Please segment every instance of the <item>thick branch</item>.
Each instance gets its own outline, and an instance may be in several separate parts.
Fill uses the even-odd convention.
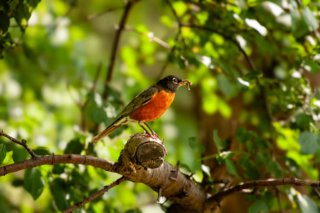
[[[186,213],[187,212],[202,212],[206,198],[205,192],[201,188],[201,187],[188,176],[179,171],[179,169],[165,162],[161,162],[165,154],[161,140],[147,134],[137,134],[131,137],[121,154],[118,162],[115,166],[115,171],[124,176],[130,181],[144,183],[159,193],[159,196],[163,196],[172,201],[179,206],[179,209]]]
[[[243,191],[245,189],[251,189],[261,187],[273,187],[282,185],[311,186],[317,192],[320,187],[320,181],[303,180],[294,178],[272,179],[243,182],[225,189],[213,195],[207,199],[205,192],[194,180],[179,171],[179,169],[165,162],[164,158],[166,151],[160,139],[146,134],[136,134],[130,138],[120,155],[119,160],[116,164],[91,156],[86,156],[73,154],[57,155],[40,156],[21,162],[0,167],[0,176],[18,171],[43,165],[51,165],[65,163],[89,165],[106,171],[115,172],[124,176],[110,185],[106,186],[81,202],[72,207],[70,207],[71,211],[100,196],[111,188],[125,180],[136,182],[144,183],[163,196],[175,203],[175,207],[174,212],[189,212],[209,212],[216,208],[218,203],[227,196],[234,193]]]
[[[65,163],[78,164],[89,165],[98,168],[100,168],[106,171],[113,171],[113,164],[105,160],[97,158],[97,157],[72,154],[66,154],[64,155],[54,155],[42,156],[21,162],[12,164],[5,166],[0,167],[0,176],[3,176],[9,173],[11,173],[26,169],[35,167],[43,165],[52,165]]]

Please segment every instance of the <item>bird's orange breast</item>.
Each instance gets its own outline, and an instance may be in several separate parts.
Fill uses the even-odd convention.
[[[154,95],[149,102],[133,111],[129,116],[131,117],[129,118],[139,121],[146,122],[154,120],[158,118],[166,111],[173,101],[175,96],[175,93],[162,90],[161,90]]]

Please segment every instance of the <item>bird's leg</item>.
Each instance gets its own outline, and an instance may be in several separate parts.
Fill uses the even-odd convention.
[[[139,122],[139,124],[144,130],[148,135],[153,136],[157,136],[157,135],[153,129],[146,123],[142,122]]]
[[[138,122],[138,123],[140,126],[145,132],[146,133],[150,134],[143,124],[142,122]]]
[[[153,129],[146,123],[143,124],[151,131],[151,135],[157,135]]]
[[[157,138],[155,139],[159,138],[159,137],[153,129],[146,123],[144,123],[147,128],[151,131],[151,134],[148,134],[154,138]]]

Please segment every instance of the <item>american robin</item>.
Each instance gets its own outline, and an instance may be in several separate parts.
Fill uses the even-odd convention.
[[[183,80],[173,75],[169,75],[162,79],[139,94],[126,106],[118,116],[116,120],[112,123],[104,130],[93,138],[92,142],[94,143],[106,136],[121,126],[133,122],[137,122],[145,131],[151,135],[155,135],[155,132],[151,129],[147,123],[156,119],[160,117],[168,108],[174,100],[176,90],[181,86],[187,85],[189,89],[191,83],[187,80]],[[148,128],[146,130],[145,126]],[[151,132],[147,131],[150,130]]]

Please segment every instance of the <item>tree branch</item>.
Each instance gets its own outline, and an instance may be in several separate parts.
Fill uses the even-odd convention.
[[[166,49],[170,49],[170,48],[169,44],[164,41],[161,39],[155,36],[153,32],[144,32],[130,26],[126,26],[125,29],[126,30],[138,33],[139,34],[145,36],[150,39],[151,42],[154,42],[158,44],[164,48]]]
[[[0,176],[3,176],[9,173],[17,172],[18,171],[35,167],[43,165],[51,165],[67,163],[89,165],[94,167],[104,169],[102,170],[113,172],[113,163],[107,161],[96,157],[73,154],[66,154],[62,155],[53,155],[39,156],[35,158],[12,164],[0,167]]]
[[[112,183],[103,187],[102,189],[98,191],[86,198],[80,202],[74,205],[63,211],[65,213],[70,213],[88,203],[101,196],[112,188],[118,185],[122,182],[126,180],[126,178],[122,176],[123,177],[121,177]]]
[[[180,26],[183,27],[191,28],[201,30],[212,32],[220,35],[227,40],[234,44],[242,54],[247,62],[251,70],[254,71],[256,70],[256,68],[253,62],[246,52],[245,51],[241,46],[237,40],[236,40],[232,37],[226,34],[215,29],[209,27],[196,25],[192,24],[180,23]]]
[[[283,185],[306,186],[312,187],[319,196],[320,181],[303,180],[295,178],[269,179],[265,180],[247,181],[224,189],[208,198],[204,190],[193,180],[188,176],[180,172],[179,169],[165,162],[164,158],[166,151],[160,139],[151,136],[147,134],[136,134],[129,139],[121,153],[117,163],[113,163],[96,157],[72,154],[39,156],[25,161],[0,167],[0,176],[26,169],[44,165],[51,165],[67,163],[88,165],[111,172],[117,173],[124,176],[75,205],[65,211],[70,212],[75,209],[78,208],[100,196],[111,188],[126,180],[143,183],[159,193],[160,196],[164,196],[175,203],[174,208],[184,212],[209,212],[217,207],[219,202],[227,196],[237,192],[242,192],[246,189],[254,189],[260,187],[273,187]],[[13,141],[22,142],[9,136],[1,131],[1,134]]]
[[[220,202],[223,198],[236,192],[240,192],[246,189],[249,189],[261,187],[272,187],[284,185],[305,186],[310,186],[314,188],[320,188],[320,181],[302,180],[303,179],[291,178],[280,178],[282,179],[277,179],[257,180],[243,182],[225,189],[215,194],[207,200],[207,205],[215,205]]]
[[[175,202],[179,207],[187,212],[201,212],[206,199],[205,193],[198,184],[182,173],[178,169],[164,161],[164,156],[166,152],[161,140],[146,134],[136,134],[130,138],[121,153],[118,162],[114,164],[105,160],[91,156],[87,156],[72,154],[58,155],[40,156],[36,158],[0,167],[0,176],[26,169],[44,165],[53,165],[61,163],[67,163],[88,165],[105,170],[106,171],[117,173],[124,176],[128,180],[134,182],[144,183],[154,190],[160,193],[160,195],[165,197]],[[93,199],[99,195],[103,190],[95,195],[93,195]]]
[[[3,136],[10,140],[10,141],[19,145],[25,148],[27,152],[31,155],[32,159],[33,158],[39,157],[28,147],[27,142],[27,141],[23,139],[21,140],[17,140],[19,139],[14,138],[3,132],[3,130],[0,131],[0,136]]]
[[[108,94],[107,84],[111,81],[113,75],[113,71],[116,57],[117,54],[120,41],[121,35],[123,31],[128,17],[133,5],[140,0],[129,0],[126,5],[124,9],[124,11],[118,27],[116,32],[111,51],[111,53],[109,61],[109,65],[107,69],[107,73],[105,81],[105,85],[102,97],[103,97],[104,101],[106,98],[107,100]]]
[[[130,181],[144,183],[159,193],[159,195],[169,199],[179,206],[179,209],[185,212],[191,212],[195,213],[202,212],[206,198],[206,195],[203,189],[194,181],[188,176],[179,171],[179,169],[163,161],[166,152],[162,144],[163,142],[158,138],[153,137],[147,134],[134,134],[127,143],[114,167],[116,172],[124,176]]]

